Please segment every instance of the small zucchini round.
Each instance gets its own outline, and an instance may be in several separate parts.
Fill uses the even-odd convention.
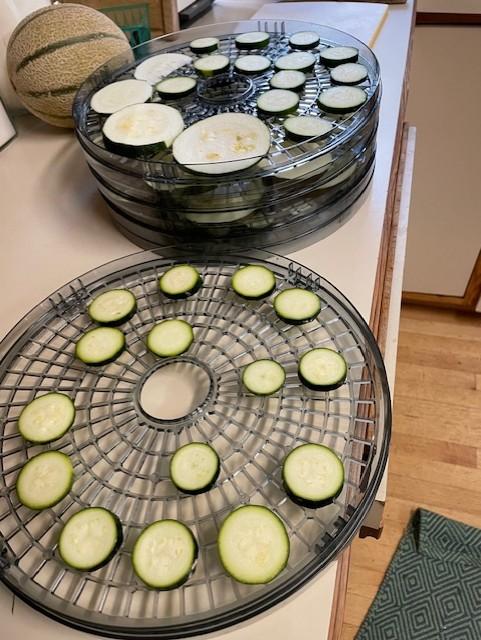
[[[173,76],[175,77],[170,77],[161,81],[155,86],[156,90],[161,97],[166,100],[172,100],[179,99],[191,94],[195,90],[197,83],[197,79],[191,76]]]
[[[287,494],[296,504],[310,508],[318,508],[332,503],[333,499],[339,495],[342,490],[344,482],[344,465],[334,451],[324,445],[307,443],[293,449],[286,457],[283,462],[282,471],[283,484]]]
[[[234,63],[234,67],[237,72],[248,75],[257,75],[265,72],[271,67],[271,60],[265,56],[253,54],[249,55],[243,55],[238,57]]]
[[[115,514],[101,507],[88,507],[71,516],[64,526],[60,534],[58,545],[59,554],[65,564],[80,571],[94,571],[106,565],[114,556],[122,544],[123,539],[121,523]]]
[[[326,66],[331,68],[346,63],[357,62],[359,52],[357,48],[346,46],[339,46],[335,47],[327,47],[321,50],[320,55],[320,61]]]
[[[236,36],[235,41],[236,47],[240,49],[260,49],[264,48],[268,45],[270,38],[269,34],[266,32],[259,31],[255,32],[249,32]]]
[[[104,292],[95,297],[89,305],[87,309],[88,314],[93,321],[105,326],[117,326],[122,324],[132,318],[135,314],[137,307],[136,297],[127,289],[113,289]]]
[[[271,115],[282,116],[287,115],[296,111],[299,104],[299,98],[298,94],[292,91],[280,89],[271,89],[260,95],[257,101],[257,107],[259,111],[267,115]]]
[[[306,76],[302,71],[292,70],[282,70],[273,75],[270,80],[270,86],[274,89],[280,89],[298,91],[304,87],[306,80]]]
[[[229,69],[230,61],[228,57],[222,54],[213,54],[200,58],[194,62],[194,67],[201,76],[207,77],[211,77],[225,72]]]
[[[168,297],[174,299],[181,299],[189,297],[198,291],[201,287],[203,283],[202,278],[198,270],[194,267],[190,265],[176,265],[167,270],[159,279],[159,289]]]
[[[252,393],[259,396],[266,396],[274,394],[284,385],[286,376],[284,368],[278,363],[269,359],[261,359],[253,362],[245,367],[242,374],[242,382],[246,389]]]
[[[193,53],[198,54],[208,54],[213,52],[217,50],[219,46],[219,39],[212,37],[205,37],[196,39],[190,42],[190,48]]]
[[[75,348],[75,357],[86,364],[95,365],[101,365],[109,363],[115,360],[123,351],[125,347],[125,335],[119,329],[112,327],[100,327],[87,331],[77,342]]]
[[[319,107],[326,112],[342,114],[352,112],[356,110],[366,102],[368,97],[366,92],[359,87],[338,85],[327,89],[321,92],[318,101]]]
[[[307,387],[313,390],[320,391],[329,391],[339,388],[345,382],[347,375],[347,364],[343,357],[338,352],[328,348],[315,348],[303,354],[299,361],[298,374],[300,381]]]
[[[316,318],[321,309],[321,300],[318,295],[311,291],[299,288],[290,288],[282,291],[274,298],[274,309],[279,318],[290,324],[296,325],[306,323]]]
[[[157,521],[144,528],[134,544],[132,555],[132,566],[139,579],[150,588],[160,590],[169,590],[178,587],[188,580],[194,569],[198,553],[198,545],[192,532],[187,526],[176,520],[166,519]]]
[[[16,491],[20,502],[29,509],[42,510],[53,506],[59,502],[68,494],[72,487],[74,479],[74,470],[69,457],[65,454],[58,451],[46,451],[31,458],[22,468],[17,478],[16,485]]]
[[[294,49],[303,50],[307,50],[315,48],[320,44],[320,38],[319,34],[313,31],[302,31],[293,34],[289,39],[289,45]]]
[[[247,265],[236,270],[232,277],[231,283],[234,290],[239,296],[249,300],[259,300],[269,295],[276,288],[276,279],[274,273],[269,269],[261,265]]]
[[[25,440],[38,444],[48,443],[56,440],[62,437],[70,428],[74,423],[76,411],[72,399],[65,394],[56,392],[51,392],[38,397],[25,406],[20,415],[18,421],[18,428],[21,435]]]
[[[188,350],[194,339],[192,327],[188,322],[177,319],[169,319],[156,324],[150,331],[147,336],[146,345],[151,352],[161,357],[171,357],[179,355]]]
[[[299,51],[282,56],[275,61],[275,68],[278,70],[297,70],[306,73],[312,71],[316,62],[316,58],[314,54],[306,51]]]
[[[364,81],[368,76],[368,70],[364,65],[357,63],[345,63],[331,69],[330,74],[331,81],[336,84],[347,85],[355,85]]]
[[[289,138],[297,141],[301,141],[315,137],[321,137],[326,135],[333,129],[333,124],[328,120],[315,116],[305,115],[307,116],[295,116],[287,118],[284,122],[284,127]]]
[[[220,471],[220,463],[218,455],[212,447],[205,443],[195,442],[184,445],[176,450],[170,462],[169,472],[170,478],[174,485],[181,491],[187,494],[195,495],[207,491],[214,486]]]

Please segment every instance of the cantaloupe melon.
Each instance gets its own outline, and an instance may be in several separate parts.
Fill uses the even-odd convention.
[[[7,67],[10,80],[22,102],[29,111],[46,122],[63,127],[74,127],[71,115],[73,99],[78,88],[95,69],[115,56],[121,56],[122,61],[126,63],[134,59],[127,38],[119,27],[105,15],[86,6],[74,4],[48,6],[32,13],[19,23],[10,38],[7,50]]]

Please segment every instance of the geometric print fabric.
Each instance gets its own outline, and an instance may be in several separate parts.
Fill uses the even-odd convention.
[[[387,571],[382,584],[357,635],[355,640],[481,640],[481,530],[420,508],[415,512],[408,529],[401,541]]]

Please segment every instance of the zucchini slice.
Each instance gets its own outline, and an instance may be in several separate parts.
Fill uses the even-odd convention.
[[[163,357],[171,357],[179,355],[188,350],[194,340],[194,336],[192,326],[185,321],[177,319],[169,319],[156,324],[150,331],[147,336],[146,344],[149,350],[156,355]]]
[[[256,395],[261,396],[265,396],[270,395],[276,392],[284,385],[286,376],[284,368],[278,363],[272,360],[266,359],[260,359],[246,366],[243,371],[242,377],[242,381],[247,390]]]
[[[127,289],[113,289],[99,294],[89,305],[87,309],[88,314],[93,321],[105,326],[117,326],[131,319],[135,313],[137,308],[137,304],[135,296]]]
[[[257,101],[257,109],[265,114],[281,116],[287,115],[296,111],[299,104],[299,95],[293,91],[281,89],[271,89],[260,95]]]
[[[181,491],[185,493],[195,495],[206,491],[213,487],[218,477],[220,470],[220,463],[218,455],[212,447],[207,444],[198,442],[194,442],[185,445],[176,450],[170,462],[169,472],[171,480],[176,487]]]
[[[307,352],[300,358],[298,370],[299,379],[307,387],[314,390],[323,391],[328,391],[336,389],[341,386],[345,382],[347,374],[347,364],[341,354],[329,348],[316,348]]]
[[[81,510],[69,518],[61,531],[58,544],[59,553],[64,563],[73,568],[82,571],[94,571],[106,565],[113,557],[122,544],[122,529],[119,519],[112,513],[106,509],[99,507],[90,507]]]
[[[221,562],[226,571],[237,581],[247,584],[264,584],[273,580],[287,565],[290,549],[289,538],[284,524],[279,517],[266,507],[255,505],[246,505],[238,508],[228,515],[223,522],[220,529],[218,539],[218,550]]]
[[[147,102],[152,96],[152,86],[147,82],[142,80],[132,79],[127,79],[111,83],[94,93],[91,99],[90,105],[93,110],[101,114],[111,114],[128,106]]]
[[[323,90],[318,99],[318,103],[321,109],[327,112],[342,114],[352,112],[356,110],[366,102],[368,97],[366,92],[359,87],[339,85]]]
[[[171,146],[174,139],[181,133],[184,128],[183,118],[178,110],[170,106],[153,103],[144,103],[130,106],[116,112],[108,117],[103,126],[102,132],[106,148],[116,153],[129,157],[149,157]]]
[[[283,461],[282,476],[285,490],[289,497],[299,505],[313,508],[317,508],[331,503],[333,499],[339,495],[342,490],[344,482],[344,467],[342,462],[333,450],[321,444],[303,444],[290,452]]]
[[[190,265],[176,265],[167,270],[159,279],[159,289],[168,297],[174,299],[179,299],[186,298],[198,291],[202,285],[202,279],[200,274],[196,268]]]
[[[263,73],[269,69],[271,65],[271,60],[265,56],[253,54],[249,55],[244,55],[237,58],[234,64],[236,71],[248,75],[254,75]]]
[[[368,76],[368,70],[364,65],[357,63],[347,63],[334,67],[330,72],[330,77],[332,82],[336,84],[347,85],[356,85],[365,80]]]
[[[303,72],[310,72],[314,67],[316,62],[316,58],[313,53],[300,51],[282,56],[275,61],[275,66],[277,70],[295,70]]]
[[[121,354],[125,347],[125,335],[119,329],[112,327],[98,327],[88,331],[77,341],[75,349],[75,356],[80,360],[86,364],[97,365],[101,365],[109,363],[113,361]]]
[[[331,68],[345,63],[356,62],[359,54],[358,49],[354,47],[344,46],[339,46],[335,47],[327,47],[320,51],[320,61],[326,66]]]
[[[235,43],[238,49],[260,49],[264,48],[268,45],[270,38],[269,34],[266,32],[258,31],[256,32],[249,32],[238,35],[235,39]]]
[[[287,90],[298,91],[304,87],[306,80],[306,76],[302,71],[292,70],[282,70],[273,75],[270,80],[270,86],[275,89],[283,89]]]
[[[38,397],[25,406],[19,417],[18,424],[18,429],[21,435],[26,440],[38,444],[49,443],[62,437],[70,428],[74,423],[76,411],[73,402],[70,397],[62,393],[52,392]]]
[[[259,119],[249,114],[237,113],[226,113],[215,115],[195,123],[189,127],[173,142],[173,155],[178,163],[195,172],[206,174],[223,174],[246,169],[254,165],[269,151],[270,143],[270,133],[268,127]]]
[[[315,137],[320,137],[329,133],[332,129],[334,125],[329,121],[320,117],[306,115],[308,116],[295,116],[288,118],[284,121],[284,127],[290,139],[300,141]]]
[[[222,54],[213,54],[200,58],[194,62],[194,67],[199,74],[205,77],[209,77],[226,72],[229,69],[230,61],[228,57]]]
[[[195,90],[197,83],[197,79],[190,76],[174,76],[161,81],[155,85],[156,90],[163,99],[169,100],[180,99],[190,94]]]
[[[299,288],[290,288],[282,291],[274,298],[274,309],[279,318],[290,324],[296,325],[306,323],[316,318],[321,309],[321,300],[318,295],[311,291]]]
[[[74,472],[73,467],[68,456],[58,451],[46,451],[31,458],[22,468],[17,478],[16,485],[16,491],[20,502],[29,509],[40,510],[48,508],[58,503],[68,494],[72,487],[74,479]]]
[[[139,80],[144,80],[154,85],[162,79],[166,77],[171,73],[184,66],[192,63],[192,58],[184,54],[174,53],[165,53],[152,56],[141,62],[136,68],[134,72],[134,77]]]
[[[183,584],[193,572],[198,553],[198,545],[194,536],[189,528],[181,522],[169,519],[157,521],[144,528],[134,544],[132,555],[132,566],[139,579],[152,589],[167,590],[175,588]]]
[[[257,300],[264,298],[274,291],[276,284],[275,274],[267,268],[261,265],[247,265],[236,270],[232,277],[231,283],[234,290],[238,295],[246,299]]]
[[[205,37],[196,39],[190,42],[190,48],[193,53],[198,54],[208,54],[218,49],[219,43],[219,39],[212,37]]]
[[[313,31],[302,31],[293,34],[289,39],[289,44],[293,49],[304,50],[314,49],[318,46],[320,42],[320,38],[319,34]]]
[[[303,179],[307,177],[317,179],[318,176],[327,170],[328,166],[333,160],[332,154],[327,153],[297,166],[291,167],[276,174],[276,179],[289,180]]]

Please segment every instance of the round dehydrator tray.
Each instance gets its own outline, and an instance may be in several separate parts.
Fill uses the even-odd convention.
[[[214,251],[198,254],[189,248],[142,252],[111,262],[67,284],[32,310],[0,344],[0,466],[0,579],[28,604],[61,622],[80,629],[117,638],[182,638],[231,626],[275,605],[302,587],[346,546],[359,528],[373,500],[386,463],[391,423],[389,390],[381,356],[369,328],[348,300],[326,280],[291,260],[266,252],[221,254]],[[267,505],[285,522],[292,547],[288,567],[268,585],[248,586],[233,581],[224,571],[217,556],[216,539],[221,522],[233,508],[246,503]],[[195,572],[181,588],[162,592],[149,590],[134,577],[130,560],[133,543],[145,524],[167,517],[180,519],[191,528],[201,547]],[[284,494],[280,470],[283,458],[294,446],[307,442],[321,442],[333,448],[345,463],[346,481],[342,493],[328,506],[313,510],[294,505]],[[67,568],[58,557],[57,540],[62,524],[81,507],[102,505],[119,515],[124,531],[124,545],[107,566],[89,574]],[[75,342],[92,324],[86,312],[87,303],[101,290],[127,286],[139,301],[136,315],[123,326],[128,346],[115,362],[98,368],[85,365],[74,357]],[[322,308],[317,320],[294,328],[281,321],[272,310],[272,296],[264,301],[244,301],[231,290],[230,278],[239,265],[262,263],[276,274],[278,291],[293,285],[311,289],[322,297]],[[48,447],[69,454],[76,472],[72,491],[56,506],[37,513],[19,504],[15,489],[16,476],[26,460]],[[73,428],[59,440],[43,447],[25,443],[17,431],[18,414],[31,399],[51,390],[71,395],[78,412]],[[169,480],[168,463],[176,448],[191,441],[209,442],[221,457],[221,472],[214,489],[196,496],[181,494]],[[313,392],[299,384],[296,363],[303,352],[317,346],[329,346],[341,352],[349,365],[346,383],[334,392]],[[176,317],[192,323],[195,339],[187,354],[171,359],[156,358],[145,347],[145,335],[160,319]],[[241,385],[241,369],[254,359],[273,357],[287,369],[286,384],[275,396],[263,398],[248,394]],[[203,276],[203,287],[189,299],[173,301],[160,295],[157,279],[170,265],[189,263],[197,266]],[[154,378],[168,369],[173,402],[166,411],[160,390],[148,399],[145,392]]]
[[[255,231],[259,219],[268,218],[267,232],[275,227],[277,240],[280,227],[289,224],[291,212],[299,197],[307,196],[312,191],[332,190],[334,180],[340,197],[330,193],[327,203],[323,192],[306,216],[314,220],[334,220],[355,198],[346,197],[364,178],[362,163],[365,150],[372,145],[377,126],[381,89],[378,62],[370,49],[352,36],[332,28],[298,21],[253,20],[197,27],[158,38],[134,48],[136,61],[126,66],[122,58],[115,58],[95,72],[80,89],[74,102],[74,114],[79,140],[102,195],[115,210],[141,224],[146,217],[153,219],[153,228],[170,242],[176,237],[194,241],[217,240],[219,228],[230,232],[230,243],[241,242],[246,228]],[[93,93],[110,82],[131,77],[139,62],[158,53],[182,53],[196,59],[189,47],[190,40],[201,37],[214,36],[220,40],[219,52],[228,56],[232,63],[240,55],[249,54],[235,47],[235,34],[258,30],[270,32],[270,42],[266,48],[251,53],[267,55],[274,61],[282,55],[293,51],[289,45],[289,36],[297,31],[310,30],[319,33],[321,44],[313,50],[318,60],[302,91],[297,115],[321,115],[335,125],[327,136],[297,143],[286,138],[283,124],[285,117],[261,117],[271,132],[271,146],[268,154],[252,167],[242,171],[211,176],[189,171],[174,161],[170,150],[149,159],[134,159],[120,156],[105,149],[102,136],[102,127],[106,117],[96,113],[89,107]],[[179,109],[187,126],[217,113],[236,112],[258,115],[256,101],[259,95],[270,88],[269,81],[274,72],[273,68],[258,76],[247,76],[234,72],[232,65],[229,73],[205,79],[199,78],[196,92],[182,99],[166,101],[154,94],[153,101],[163,102]],[[319,50],[331,45],[354,46],[359,50],[359,61],[368,68],[368,79],[359,85],[369,94],[366,103],[353,113],[342,115],[323,113],[316,102],[320,92],[331,85],[329,70],[319,62]],[[171,75],[197,75],[191,64],[175,70]],[[256,246],[274,244],[263,232],[264,238]],[[290,230],[283,241],[294,239]]]

